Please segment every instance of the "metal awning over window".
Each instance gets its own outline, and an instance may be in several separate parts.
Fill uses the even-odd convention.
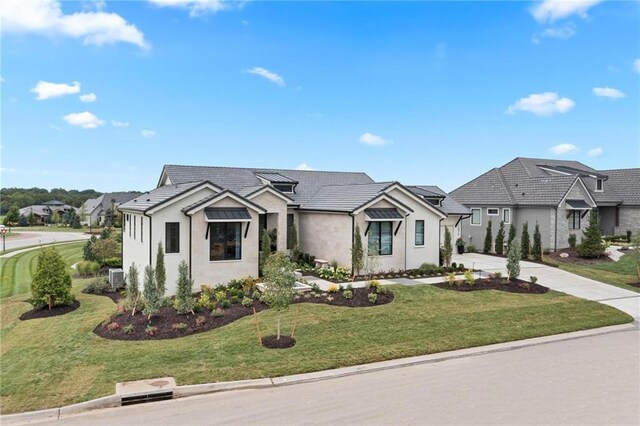
[[[591,205],[590,207],[584,200],[566,200],[566,204],[568,209],[575,210],[587,210],[591,209]]]
[[[251,221],[251,217],[247,209],[248,208],[217,208],[209,207],[204,210],[206,218],[205,220],[208,222],[247,222]]]
[[[400,221],[405,218],[400,214],[396,208],[371,208],[365,210],[366,215],[370,221]]]

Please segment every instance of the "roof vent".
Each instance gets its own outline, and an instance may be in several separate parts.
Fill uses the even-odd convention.
[[[147,198],[146,201],[149,202],[150,202],[150,198]]]

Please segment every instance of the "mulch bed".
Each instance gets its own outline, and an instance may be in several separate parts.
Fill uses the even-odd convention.
[[[73,311],[80,307],[80,302],[76,300],[69,305],[65,306],[54,307],[50,310],[46,307],[39,309],[33,309],[22,314],[19,318],[21,320],[26,320],[51,317],[63,315]]]
[[[518,279],[514,281],[510,281],[504,278],[499,279],[495,278],[488,278],[484,279],[477,279],[473,285],[466,283],[450,285],[449,283],[444,282],[433,284],[435,286],[441,289],[464,292],[482,290],[497,290],[514,293],[541,294],[545,293],[550,289],[546,287],[538,284],[534,284]]]
[[[117,340],[152,340],[171,339],[203,332],[224,326],[246,316],[253,314],[253,307],[258,312],[268,308],[265,304],[254,300],[252,306],[244,307],[240,303],[232,304],[228,309],[223,309],[224,316],[215,317],[211,312],[204,308],[194,314],[178,314],[173,307],[162,307],[159,313],[148,321],[146,315],[139,313],[132,317],[130,312],[120,312],[113,315],[110,319],[99,325],[94,329],[94,333],[103,338]],[[133,325],[133,329],[128,334],[123,330],[129,325]],[[147,332],[148,325],[158,328],[152,332]],[[177,328],[173,326],[182,323],[187,325],[183,328]],[[201,324],[195,323],[203,319]],[[114,322],[118,326],[112,326]]]
[[[352,289],[353,296],[350,300],[344,297],[342,292],[330,293],[321,292],[317,296],[312,292],[308,292],[297,296],[298,298],[294,300],[294,303],[309,303],[326,304],[334,306],[353,307],[368,307],[387,304],[394,300],[394,295],[390,290],[385,294],[378,294],[378,296],[375,304],[369,301],[368,296],[371,291],[369,289],[361,288]]]
[[[412,279],[420,278],[443,277],[447,275],[448,271],[444,273],[424,274],[420,273],[416,270],[411,270],[409,271],[404,271],[397,273],[381,273],[370,276],[365,276],[359,275],[354,278],[350,277],[345,280],[338,280],[331,278],[324,278],[314,271],[307,271],[303,272],[303,276],[310,276],[334,283],[339,284],[347,284],[356,281],[368,281],[369,279],[374,280],[403,278]],[[463,273],[467,270],[466,269],[459,269],[453,270],[450,272]]]
[[[95,293],[89,293],[85,291],[86,289],[82,291],[84,294],[88,294],[98,296],[102,296],[106,297],[110,299],[115,303],[118,304],[121,300],[125,299],[119,291],[115,292]]]
[[[293,337],[281,335],[279,340],[276,335],[272,336],[267,336],[262,339],[262,346],[266,348],[275,349],[283,349],[292,347],[295,345],[296,341]]]
[[[203,308],[194,314],[178,314],[172,306],[162,307],[149,323],[146,316],[141,313],[131,316],[130,312],[119,311],[94,329],[94,333],[103,338],[115,340],[155,340],[179,338],[187,335],[199,333],[224,326],[253,313],[254,308],[258,312],[268,309],[267,305],[254,299],[251,306],[245,307],[240,303],[232,304],[228,309],[222,309],[224,316],[215,316],[207,309]],[[385,294],[379,294],[375,304],[368,300],[369,289],[359,288],[352,290],[354,296],[350,299],[345,299],[341,292],[333,293],[319,293],[318,297],[311,293],[306,293],[298,296],[293,303],[317,303],[335,306],[356,307],[370,307],[390,303],[394,298],[393,292],[389,291]],[[125,332],[125,327],[133,326],[132,330]],[[148,326],[156,328],[151,331]],[[103,296],[109,296],[106,292]]]
[[[559,262],[576,264],[581,265],[594,265],[615,262],[611,259],[605,255],[599,258],[580,258],[576,250],[577,249],[568,248],[566,249],[562,249],[555,252],[551,253],[547,256]],[[561,257],[560,254],[565,253],[569,255],[569,257]]]
[[[635,287],[640,288],[640,281],[638,282],[626,283],[629,285]]]

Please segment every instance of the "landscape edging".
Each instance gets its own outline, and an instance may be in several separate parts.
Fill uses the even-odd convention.
[[[628,331],[640,328],[640,323],[636,320],[624,324],[571,332],[489,345],[385,361],[321,371],[280,377],[177,386],[173,389],[175,397],[179,398],[233,390],[256,389],[307,383],[359,374],[438,362],[536,346],[554,342],[559,342],[612,333]],[[120,395],[110,395],[101,398],[61,407],[0,416],[0,424],[14,424],[49,419],[53,417],[57,419],[64,415],[71,415],[93,410],[120,406]]]

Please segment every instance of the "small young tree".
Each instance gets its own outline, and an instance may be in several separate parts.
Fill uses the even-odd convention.
[[[115,240],[111,239],[100,239],[93,242],[91,246],[91,250],[96,261],[100,262],[101,264],[105,264],[105,260],[118,256],[118,244]]]
[[[85,207],[83,203],[80,208],[78,216],[81,223],[84,223],[87,219],[87,212]]]
[[[161,241],[158,244],[156,259],[155,273],[156,285],[158,292],[160,298],[164,297],[166,290],[166,271],[164,261],[164,251],[163,246]]]
[[[42,249],[38,257],[38,261],[35,274],[31,284],[31,297],[30,302],[37,310],[46,306],[51,309],[55,306],[62,306],[70,304],[73,300],[71,293],[71,277],[67,270],[67,266],[61,256],[54,247]]]
[[[125,304],[125,309],[132,310],[132,315],[140,304],[139,277],[139,273],[135,263],[132,263],[129,269],[127,280],[127,294]]]
[[[289,245],[291,252],[291,257],[295,263],[298,261],[299,253],[297,230],[295,223],[293,223],[290,228],[289,237]]]
[[[590,214],[589,224],[583,233],[582,242],[577,247],[578,256],[585,258],[598,258],[605,254],[605,246],[603,243],[601,234],[598,223],[598,216],[596,211],[592,210]]]
[[[492,222],[493,221],[489,220],[487,225],[484,243],[483,250],[484,253],[490,253],[491,251],[493,239],[492,234]]]
[[[59,225],[62,219],[58,211],[55,211],[52,215],[50,221],[55,225]]]
[[[508,236],[507,245],[507,251],[511,243],[516,237],[516,233],[517,233],[515,225],[513,224],[514,223],[510,224]]]
[[[111,227],[115,226],[116,218],[116,213],[114,201],[113,199],[105,211],[104,218],[104,227]]]
[[[271,239],[269,233],[266,229],[263,229],[260,244],[259,263],[260,269],[260,273],[263,274],[263,268],[266,261],[271,254]]]
[[[95,255],[93,251],[93,245],[97,240],[96,236],[91,236],[89,240],[87,240],[83,248],[83,259],[87,261],[95,261],[97,260]]]
[[[359,275],[364,266],[364,252],[359,224],[356,223],[353,239],[352,250],[351,249],[352,257],[352,268],[353,280],[358,275]]]
[[[533,239],[532,253],[534,260],[539,261],[543,260],[542,259],[542,249],[541,236],[539,228],[539,225],[536,223],[534,230]]]
[[[511,243],[508,248],[507,255],[507,262],[508,278],[512,281],[518,278],[520,274],[520,264],[521,254],[520,252],[521,246],[516,238]]]
[[[107,227],[104,227],[101,232],[100,235],[100,239],[107,239],[110,237],[111,233],[111,228]]]
[[[276,252],[270,256],[265,262],[263,268],[263,272],[265,284],[264,297],[267,304],[277,312],[277,339],[280,340],[281,318],[281,312],[289,307],[289,305],[293,302],[295,294],[295,279],[294,266],[286,255],[280,252]]]
[[[155,279],[155,273],[153,268],[149,265],[145,266],[143,290],[144,306],[143,314],[147,315],[148,320],[150,320],[152,316],[159,312],[161,304],[161,300],[158,291]]]
[[[179,263],[178,270],[178,275],[176,296],[174,304],[174,307],[179,314],[185,314],[189,312],[193,313],[194,300],[193,297],[193,281],[189,275],[189,268],[187,262],[183,260]]]
[[[501,221],[499,227],[496,237],[495,242],[495,250],[496,254],[501,255],[505,254],[504,253],[504,238],[505,236],[504,223],[505,222]]]
[[[5,226],[9,226],[16,225],[18,224],[20,220],[20,216],[18,206],[16,205],[12,205],[4,218],[3,223]]]
[[[446,267],[449,267],[451,263],[453,251],[453,248],[451,234],[448,227],[445,226],[444,244],[442,254],[443,252],[443,262]]]
[[[638,277],[638,282],[640,282],[640,232],[634,236],[631,242],[631,243],[634,248],[635,246],[636,266],[636,273]]]
[[[27,218],[25,215],[19,215],[19,219],[18,224],[19,226],[24,227],[29,225]]]
[[[528,229],[528,222],[525,222],[522,227],[521,244],[521,256],[522,260],[527,260],[529,256],[530,250],[530,237]]]
[[[33,226],[36,224],[36,220],[35,216],[31,210],[29,214],[27,217],[27,221],[29,226]]]

